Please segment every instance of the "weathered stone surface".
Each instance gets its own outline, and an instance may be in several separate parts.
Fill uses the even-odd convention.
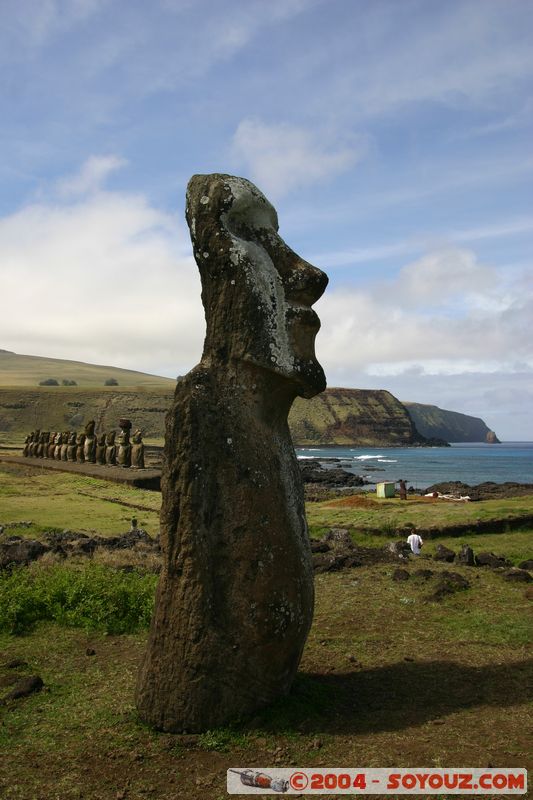
[[[533,559],[527,559],[527,560],[520,562],[518,565],[519,568],[525,570],[533,570]]]
[[[106,464],[106,433],[104,432],[98,435],[97,440],[95,452],[95,463],[102,465]]]
[[[3,703],[25,697],[33,693],[41,690],[44,684],[42,678],[38,675],[34,675],[22,679],[15,684],[13,688],[3,699]]]
[[[503,574],[504,579],[510,582],[524,582],[528,583],[533,581],[533,578],[527,570],[520,569],[516,568],[512,568]]]
[[[313,615],[313,571],[304,510],[302,483],[287,424],[288,413],[295,396],[311,397],[325,388],[324,374],[314,355],[314,341],[320,322],[311,307],[324,291],[328,277],[298,257],[279,237],[276,211],[254,185],[243,179],[223,175],[199,176],[190,180],[187,197],[187,219],[201,277],[207,329],[201,363],[177,383],[174,404],[167,415],[162,490],[161,537],[163,564],[147,652],[140,670],[136,700],[141,717],[161,730],[197,732],[225,724],[229,719],[248,714],[288,692],[299,663]]]
[[[403,560],[409,558],[412,552],[410,547],[405,540],[397,541],[389,542],[386,547],[391,554]]]
[[[507,567],[511,566],[511,562],[506,559],[502,556],[499,556],[491,552],[482,552],[475,556],[476,565],[481,566],[487,566],[495,568],[502,567]]]
[[[443,598],[456,592],[470,588],[470,584],[468,580],[458,573],[453,572],[443,571],[440,575],[435,590],[428,598],[428,600],[440,602]]]
[[[116,453],[117,449],[115,443],[116,431],[112,431],[107,434],[106,440],[106,444],[105,459],[107,465],[116,465]]]
[[[475,566],[475,558],[473,549],[467,545],[463,545],[460,550],[456,557],[456,563],[461,564],[468,566]]]
[[[438,561],[442,561],[450,563],[454,562],[455,556],[455,552],[441,544],[438,544],[435,551],[434,559]]]
[[[134,432],[132,439],[133,441],[131,452],[131,466],[134,468],[143,469],[145,468],[144,453],[144,445],[142,441],[142,434],[139,429]]]
[[[36,540],[17,539],[0,544],[0,569],[12,566],[25,565],[38,558],[48,551],[49,547]]]
[[[95,420],[90,420],[85,427],[84,450],[83,449],[84,457],[84,461],[91,463],[95,463],[96,459],[96,447],[95,424]]]
[[[401,568],[398,568],[393,571],[392,576],[392,580],[399,582],[407,581],[410,577],[410,573],[406,570]]]
[[[335,528],[329,530],[324,536],[323,538],[325,542],[329,542],[334,548],[350,548],[354,545],[349,530],[340,528]]]
[[[303,461],[298,462],[304,483],[316,483],[332,487],[340,487],[362,486],[366,482],[359,476],[340,468],[325,468],[320,463],[309,460]]]

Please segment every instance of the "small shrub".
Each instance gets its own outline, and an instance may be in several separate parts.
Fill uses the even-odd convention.
[[[69,379],[63,379],[62,381],[62,385],[65,386],[77,386],[77,382],[73,380]]]
[[[105,380],[104,385],[105,386],[117,386],[119,385],[118,381],[114,378],[109,378]]]
[[[0,630],[15,634],[23,633],[31,629],[37,622],[46,620],[69,626],[102,631],[112,634],[131,633],[148,627],[153,611],[156,575],[118,572],[100,565],[90,564],[81,569],[60,565],[33,570],[22,567],[9,574],[0,574]]]
[[[47,378],[47,379],[40,381],[39,384],[41,386],[58,386],[59,384],[58,380],[54,378]]]

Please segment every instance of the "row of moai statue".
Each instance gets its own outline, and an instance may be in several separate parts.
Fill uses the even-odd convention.
[[[144,448],[141,431],[138,429],[130,435],[132,425],[130,420],[119,420],[120,431],[119,435],[114,431],[95,434],[95,421],[91,420],[86,426],[83,433],[68,431],[60,432],[34,431],[26,437],[22,456],[82,463],[93,463],[101,465],[128,467],[145,469]]]

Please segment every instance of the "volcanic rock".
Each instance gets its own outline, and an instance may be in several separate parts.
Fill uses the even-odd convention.
[[[455,552],[441,544],[438,544],[435,552],[434,559],[438,561],[442,561],[450,563],[454,562],[455,556]]]
[[[325,388],[325,376],[314,354],[314,339],[320,323],[311,306],[323,293],[328,277],[293,253],[279,237],[276,211],[254,185],[244,179],[223,175],[195,175],[189,183],[186,214],[201,279],[207,329],[201,363],[177,382],[174,402],[166,417],[165,454],[162,477],[161,543],[163,563],[147,651],[139,673],[136,701],[141,719],[164,731],[199,732],[225,725],[233,718],[249,715],[290,690],[313,618],[313,566],[305,519],[302,481],[287,424],[288,413],[295,396],[311,397]]]
[[[504,567],[510,567],[512,563],[502,556],[499,556],[491,552],[483,552],[478,554],[475,556],[476,566],[488,566],[493,568]]]
[[[46,552],[51,548],[38,541],[17,538],[15,541],[10,541],[0,544],[0,569],[12,566],[26,565],[42,556]]]

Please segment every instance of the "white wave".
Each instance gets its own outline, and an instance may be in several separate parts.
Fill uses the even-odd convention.
[[[378,460],[383,458],[383,456],[379,455],[363,455],[359,456],[353,456],[354,460],[362,460],[360,461],[369,460]]]

